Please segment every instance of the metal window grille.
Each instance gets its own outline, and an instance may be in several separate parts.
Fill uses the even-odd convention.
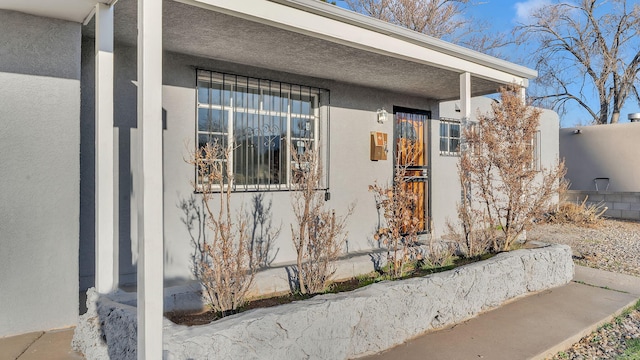
[[[209,143],[216,143],[223,147],[230,147],[231,153],[227,165],[233,169],[233,183],[224,182],[236,191],[292,190],[292,168],[296,166],[293,162],[291,151],[303,152],[308,146],[319,152],[321,130],[326,128],[320,121],[328,122],[328,91],[317,88],[204,70],[197,70],[197,135],[198,146],[202,147]],[[200,185],[204,179],[198,178],[197,181]]]

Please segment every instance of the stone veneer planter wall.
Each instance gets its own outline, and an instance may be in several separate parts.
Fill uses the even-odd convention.
[[[563,245],[551,245],[536,249],[520,250],[500,254],[488,260],[420,278],[378,283],[346,293],[325,295],[276,307],[252,310],[205,325],[189,327],[176,325],[164,319],[164,359],[339,359],[356,358],[382,351],[432,329],[440,328],[460,322],[475,316],[481,312],[498,306],[508,300],[530,293],[566,284],[573,278],[574,270],[570,247]],[[90,291],[88,301],[89,312],[81,317],[73,342],[74,348],[84,353],[88,359],[136,359],[136,307],[122,303],[131,303],[134,294],[117,293],[104,297]]]

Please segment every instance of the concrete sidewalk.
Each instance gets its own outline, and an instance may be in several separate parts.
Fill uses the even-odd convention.
[[[640,278],[583,267],[577,265],[574,281],[564,286],[523,297],[480,315],[463,323],[444,329],[428,333],[382,353],[364,358],[369,360],[468,359],[544,359],[568,348],[583,337],[609,321],[628,307],[633,306],[640,297]]]
[[[73,327],[67,329],[53,330],[45,332],[36,332],[5,338],[0,338],[0,360],[80,360],[85,358],[81,354],[74,352],[71,348],[71,342],[73,335]]]
[[[432,332],[377,355],[364,358],[373,360],[462,359],[543,359],[568,348],[582,337],[590,333],[599,326],[609,321],[627,307],[634,305],[640,297],[640,278],[577,266],[573,282],[564,286],[523,297],[450,328]],[[0,360],[73,360],[84,359],[81,355],[72,351],[70,346],[73,328],[53,331],[32,333],[8,338],[0,338]]]

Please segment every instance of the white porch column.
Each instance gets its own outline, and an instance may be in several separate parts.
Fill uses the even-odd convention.
[[[113,6],[97,3],[95,13],[95,157],[95,287],[99,293],[108,293],[116,288],[118,280],[117,253],[115,249],[114,226],[114,140],[113,99],[114,94],[113,61]]]
[[[163,199],[162,94],[162,1],[154,0],[138,0],[138,130],[140,134],[141,168],[139,172],[140,182],[140,203],[138,207],[139,251],[137,270],[137,301],[138,307],[137,318],[138,322],[137,349],[138,359],[162,359],[163,278]]]
[[[460,110],[462,119],[469,120],[471,116],[471,81],[469,71],[464,73],[460,74]]]
[[[526,88],[523,86],[521,86],[519,90],[519,95],[522,102],[522,103],[526,105]]]

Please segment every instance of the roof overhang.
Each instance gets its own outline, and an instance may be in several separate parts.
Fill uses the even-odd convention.
[[[287,54],[285,58],[275,55],[273,64],[265,63],[263,54],[259,66],[319,77],[327,77],[335,80],[398,91],[440,100],[459,98],[459,75],[466,72],[472,74],[471,91],[473,96],[495,93],[501,85],[514,83],[527,87],[529,79],[537,77],[536,71],[403,28],[329,4],[315,0],[247,0],[239,1],[217,0],[175,0],[182,3],[232,17],[237,27],[246,27],[239,34],[272,34],[276,36],[270,41],[263,35],[257,36],[253,39],[236,40],[246,49],[256,49],[258,53]],[[237,61],[244,63],[251,62],[246,59],[247,52],[238,55]],[[293,44],[298,44],[304,51],[295,51]],[[260,46],[256,41],[264,41],[268,46]],[[219,28],[217,34],[226,32]]]
[[[97,3],[111,4],[118,0],[66,0],[62,1],[50,0],[1,0],[0,9],[17,11],[33,15],[58,19],[75,22],[82,23],[92,16]]]
[[[495,93],[502,85],[514,83],[527,87],[529,79],[537,77],[536,71],[418,33],[329,4],[314,0],[163,0],[163,45],[165,50],[278,71],[382,89],[439,100],[459,99],[460,74],[471,73],[471,96]],[[39,15],[80,22],[89,18],[97,2],[113,4],[114,0],[66,0],[62,2],[47,0],[3,0],[3,8]],[[115,41],[135,46],[137,39],[137,0],[119,0],[115,6]],[[84,36],[93,36],[93,25],[89,24],[83,31]]]
[[[532,69],[491,56],[457,45],[432,37],[377,19],[320,1],[314,0],[268,0],[271,2],[281,4],[318,15],[322,17],[334,20],[385,35],[445,54],[501,71],[507,72],[519,77],[529,79],[537,77],[537,71]],[[210,4],[215,1],[203,0],[175,0],[185,2],[197,2]]]

